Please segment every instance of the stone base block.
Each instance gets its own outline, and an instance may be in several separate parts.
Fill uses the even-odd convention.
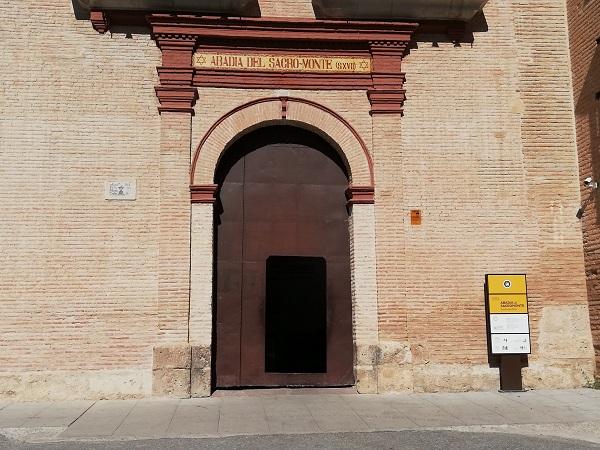
[[[410,365],[385,364],[378,366],[378,393],[395,393],[411,391],[414,389],[414,384],[412,366]]]
[[[153,383],[152,390],[153,396],[161,397],[184,398],[189,398],[191,392],[190,373],[190,369],[155,369],[153,372]]]
[[[499,389],[500,385],[499,378],[499,370],[496,368],[491,368],[486,364],[456,364],[431,363],[423,365],[413,365],[414,383],[414,392],[456,392],[479,391],[490,391]]]
[[[149,395],[151,390],[151,371],[144,368],[137,369],[109,370],[67,371],[4,372],[0,372],[0,399],[7,399],[13,401],[54,401],[88,399],[90,400],[143,398]]]
[[[162,369],[189,369],[191,366],[191,347],[186,344],[180,344],[182,345],[160,346],[154,347],[153,356],[153,370]]]
[[[358,367],[355,369],[356,387],[358,393],[363,394],[376,394],[378,391],[377,372],[376,368],[371,366],[364,368]]]
[[[212,392],[211,377],[211,348],[207,346],[192,346],[192,353],[191,384],[191,397],[206,397],[210,396]]]
[[[207,346],[191,346],[191,367],[195,369],[210,369],[211,365],[211,348]]]
[[[212,394],[211,379],[211,371],[210,367],[206,369],[191,369],[191,397],[208,397]]]
[[[545,364],[538,362],[530,362],[528,367],[522,369],[523,381],[525,389],[567,389],[583,387],[593,384],[594,378],[594,362],[588,359],[584,360],[576,360],[558,361],[553,364]]]

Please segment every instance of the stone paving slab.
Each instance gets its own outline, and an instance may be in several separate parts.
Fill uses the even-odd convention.
[[[586,413],[578,407],[576,399],[569,403],[560,402],[547,396],[542,393],[538,393],[526,392],[527,393],[512,394],[511,399],[523,405],[540,414],[544,414],[548,416],[548,422],[574,422],[583,421],[588,418]]]
[[[457,396],[453,394],[429,394],[424,396],[425,400],[433,404],[441,410],[454,417],[459,421],[461,425],[470,425],[501,424],[506,423],[506,418],[494,411],[485,404],[478,404],[470,401],[464,396]]]
[[[516,401],[511,397],[516,394],[501,394],[497,392],[472,392],[463,394],[465,399],[475,404],[491,410],[501,416],[506,424],[519,424],[528,423],[532,424],[541,423],[548,423],[556,419],[542,412],[533,409],[528,406]]]
[[[244,435],[288,434],[388,431],[464,428],[499,429],[510,427],[526,430],[548,429],[600,422],[600,394],[592,389],[562,391],[536,391],[521,393],[476,392],[447,394],[357,395],[345,391],[323,394],[305,390],[302,394],[286,390],[261,396],[255,391],[251,394],[216,396],[204,399],[166,399],[25,403],[8,403],[0,411],[0,433],[24,436],[42,436],[46,441],[59,440],[116,440]],[[586,429],[592,435],[595,431],[589,424]],[[40,435],[40,429],[51,430]]]
[[[349,408],[343,396],[325,397],[309,395],[302,398],[311,415],[317,423],[321,431],[326,432],[336,432],[352,430],[357,431],[367,431],[371,430],[367,422],[360,417],[361,416]]]
[[[321,431],[320,427],[301,397],[295,396],[293,397],[266,397],[261,400],[264,410],[269,432],[273,434],[288,434],[317,433]]]
[[[408,411],[402,412],[395,408],[394,402],[388,396],[368,395],[362,396],[353,396],[345,399],[352,410],[364,420],[370,429],[381,431],[398,431],[408,429],[413,429],[418,427],[417,423],[411,419]]]
[[[121,438],[134,438],[138,439],[157,438],[166,436],[174,415],[181,401],[168,399],[160,400],[141,400],[136,403],[129,413],[115,431],[112,437]]]
[[[99,437],[111,437],[130,413],[137,402],[136,400],[115,400],[113,401],[98,401],[82,416],[62,433],[61,437],[67,438],[90,437],[94,436]]]
[[[19,428],[24,426],[28,419],[37,417],[40,412],[52,405],[47,402],[40,402],[38,403],[17,403],[11,404],[0,410],[0,428]]]
[[[74,422],[91,407],[95,403],[92,401],[72,401],[68,402],[59,402],[50,404],[33,417],[29,417],[21,426],[27,428],[48,427],[67,427]]]
[[[220,399],[195,399],[180,402],[174,414],[166,434],[169,437],[218,436],[221,403]]]
[[[401,395],[390,397],[390,400],[396,410],[409,417],[411,421],[415,422],[418,427],[440,427],[462,425],[462,422],[455,416],[440,408],[433,403],[427,400],[427,394],[411,394],[409,395]]]
[[[231,398],[223,398],[221,405],[218,432],[223,435],[229,435],[237,433],[242,434],[268,434],[269,430],[266,415],[260,397],[237,398],[233,397]]]

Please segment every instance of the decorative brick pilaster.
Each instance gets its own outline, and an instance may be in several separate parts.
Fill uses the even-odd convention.
[[[373,88],[368,90],[367,94],[372,107],[371,114],[403,114],[403,107],[406,96],[406,92],[403,88],[405,80],[405,75],[401,69],[402,58],[408,46],[408,40],[401,41],[373,41],[369,43],[373,62],[373,70],[372,74],[373,84]]]
[[[219,185],[210,185],[194,185],[190,186],[191,202],[193,204],[214,204],[216,197],[216,193]]]
[[[376,270],[377,263],[375,249],[375,219],[374,204],[364,201],[351,203],[351,214],[349,219],[350,229],[351,277],[352,289],[353,315],[355,350],[355,375],[357,388],[359,393],[378,393],[377,370],[379,347],[378,316]],[[372,196],[373,189],[360,188],[361,193]]]
[[[401,125],[402,127],[401,112],[394,113],[373,114],[373,150],[377,189],[375,195],[375,221],[377,261],[377,286],[380,328],[380,338],[398,342],[405,342],[407,338],[407,316],[406,295],[405,218],[408,210],[405,205],[404,190],[403,155]]]
[[[160,113],[167,112],[176,112],[194,114],[194,107],[198,97],[197,89],[193,85],[193,78],[194,70],[192,64],[192,59],[196,44],[197,37],[184,34],[168,34],[161,33],[152,35],[162,53],[162,66],[157,68],[160,84],[155,89],[160,105],[158,109]]]
[[[213,316],[213,205],[213,202],[201,202],[192,204],[191,237],[190,298],[189,333],[189,339],[192,349],[191,392],[192,397],[200,397],[211,396],[211,356]],[[214,200],[214,190],[208,186],[206,190]]]
[[[189,270],[190,258],[190,219],[191,211],[189,187],[191,115],[174,112],[163,112],[161,117],[160,170],[159,226],[160,238],[158,252],[158,339],[161,345],[181,344],[188,341],[188,327],[190,280]]]
[[[348,205],[367,204],[374,204],[374,188],[371,186],[350,186],[346,191],[346,198],[348,202]]]
[[[158,109],[160,113],[167,112],[174,112],[194,114],[194,107],[198,97],[197,89],[195,87],[170,85],[168,86],[159,86],[155,87],[156,94],[158,98],[160,105]]]

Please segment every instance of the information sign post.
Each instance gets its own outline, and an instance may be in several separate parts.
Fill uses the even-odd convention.
[[[491,354],[499,356],[500,364],[500,379],[501,391],[522,391],[521,360],[521,355],[531,354],[530,332],[529,323],[526,275],[509,275],[487,274],[486,279],[486,301],[489,330],[489,342]]]

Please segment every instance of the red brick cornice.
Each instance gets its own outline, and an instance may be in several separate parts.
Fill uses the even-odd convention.
[[[333,88],[351,90],[362,89],[367,92],[372,105],[372,114],[385,113],[401,113],[405,96],[403,85],[405,77],[401,70],[402,57],[418,24],[399,22],[378,22],[248,18],[199,17],[190,15],[152,14],[148,18],[152,34],[163,54],[163,63],[158,69],[161,86],[180,86],[250,88],[270,89],[275,88],[326,90]],[[231,52],[260,51],[268,53],[299,54],[312,54],[316,56],[348,55],[372,58],[373,73],[317,73],[271,72],[241,69],[237,70],[201,69],[193,66],[193,53],[198,49],[214,52]]]
[[[194,107],[198,97],[198,93],[196,87],[186,86],[175,86],[168,85],[166,86],[159,86],[155,87],[156,94],[160,103],[159,112],[174,112],[194,114]]]
[[[159,111],[193,113],[194,104],[198,97],[194,87],[219,87],[272,89],[276,88],[322,90],[338,89],[366,91],[372,106],[371,114],[401,113],[405,97],[403,86],[405,77],[401,69],[402,59],[410,41],[419,24],[406,22],[346,21],[303,19],[228,18],[172,14],[151,14],[146,17],[153,37],[162,54],[162,64],[157,68],[160,85],[155,89],[160,103]],[[198,49],[213,52],[262,52],[277,54],[306,54],[323,57],[333,55],[372,58],[372,73],[345,73],[325,72],[321,73],[198,68],[193,66],[193,54]],[[108,30],[108,15],[103,11],[92,11],[90,18],[95,29],[102,33]]]
[[[211,204],[215,203],[216,199],[216,193],[219,185],[190,185],[191,201],[192,204]]]
[[[403,115],[403,107],[406,97],[406,90],[402,89],[373,89],[367,91],[368,98],[371,104],[371,108],[370,115],[383,114],[396,114]]]
[[[371,104],[371,115],[380,114],[403,114],[403,107],[406,96],[406,91],[403,87],[405,80],[405,75],[402,71],[402,59],[408,47],[408,41],[369,41],[373,64],[372,79],[373,83],[373,87],[367,91],[368,98]]]
[[[346,198],[348,201],[348,205],[363,204],[374,204],[374,186],[350,186],[346,191]]]
[[[340,21],[330,20],[295,19],[233,18],[205,17],[186,15],[160,14],[153,14],[148,17],[154,35],[186,35],[206,38],[244,40],[262,40],[273,41],[283,39],[287,41],[316,42],[337,42],[400,41],[409,41],[412,35],[417,28],[418,23],[399,22]]]

